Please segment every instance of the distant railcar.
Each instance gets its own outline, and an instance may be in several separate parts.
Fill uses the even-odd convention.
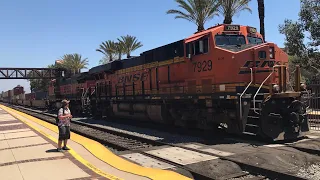
[[[19,95],[24,93],[24,87],[23,87],[19,85],[13,88],[13,94],[14,96]]]

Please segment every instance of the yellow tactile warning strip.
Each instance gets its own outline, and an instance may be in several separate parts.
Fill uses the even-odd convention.
[[[85,160],[79,155],[71,148],[68,146],[70,149],[68,152],[76,159],[84,165],[90,169],[94,172],[98,174],[111,180],[124,180],[115,176],[104,172],[95,167]],[[22,116],[33,121],[33,120],[28,117],[27,116],[30,116],[23,113],[4,106],[0,105],[1,108],[7,112],[12,116],[18,119],[23,122],[36,131],[40,133],[52,141],[56,143],[57,143],[57,139],[46,133],[42,131],[36,127],[32,125],[28,122],[21,119],[14,114],[15,113],[17,113]],[[26,116],[24,116],[25,114]]]
[[[104,162],[122,171],[138,175],[147,177],[151,179],[160,180],[166,179],[183,180],[190,180],[190,178],[184,176],[173,171],[156,169],[144,167],[133,163],[121,158],[114,154],[101,144],[95,141],[71,132],[71,139],[86,148],[90,152],[98,158]],[[26,114],[1,105],[0,106],[1,108],[5,110],[9,113],[14,116],[14,112],[41,125],[57,133],[59,132],[56,126]],[[95,167],[85,160],[83,158],[70,148],[70,153],[79,161],[98,174],[102,176],[106,177],[110,179],[119,179],[114,176],[107,173],[103,172]],[[18,119],[24,122],[32,128],[46,136],[55,142],[57,142],[57,139],[47,134],[32,126],[28,123],[16,117]]]

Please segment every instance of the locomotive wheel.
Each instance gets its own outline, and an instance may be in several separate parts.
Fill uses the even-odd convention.
[[[302,134],[301,132],[304,122],[303,114],[305,114],[305,109],[300,101],[295,101],[291,102],[289,106],[285,106],[285,104],[280,104],[281,100],[276,101],[274,100],[269,100],[263,105],[262,112],[260,120],[261,126],[261,135],[274,141],[283,140],[295,139],[301,136]]]
[[[241,133],[238,125],[235,121],[235,120],[233,121],[229,121],[227,124],[226,132],[232,134],[239,134]]]
[[[169,111],[170,115],[173,119],[174,122],[173,123],[174,125],[180,127],[184,127],[184,124],[183,123],[181,114],[177,112],[177,110],[173,108],[170,108]]]

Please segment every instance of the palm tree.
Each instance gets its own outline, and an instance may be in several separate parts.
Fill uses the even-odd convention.
[[[257,0],[258,4],[258,8],[260,23],[260,33],[263,37],[263,38],[265,42],[265,32],[264,21],[265,13],[264,0]]]
[[[217,11],[219,6],[219,0],[186,0],[188,1],[182,0],[176,0],[176,3],[177,1],[179,7],[185,10],[187,12],[183,12],[179,10],[176,10],[172,9],[167,11],[167,14],[176,14],[175,19],[185,19],[196,24],[198,27],[198,32],[205,30],[204,26],[207,21],[211,19],[216,15],[218,15]]]
[[[246,10],[252,13],[252,11],[249,7],[248,4],[250,0],[220,0],[220,6],[218,10],[220,14],[222,14],[225,18],[223,23],[226,24],[231,24],[232,22],[232,17],[236,14],[244,10]]]
[[[119,43],[122,45],[124,52],[127,56],[127,58],[130,58],[131,57],[130,53],[143,46],[141,42],[137,42],[139,41],[133,36],[128,35],[126,36],[121,36],[121,39],[118,39]]]
[[[114,41],[108,40],[109,41],[102,42],[102,44],[98,47],[100,48],[95,50],[99,52],[100,52],[105,55],[105,58],[109,59],[109,62],[113,61],[115,58],[115,53],[117,53],[116,49],[116,45]]]
[[[118,53],[118,60],[121,60],[122,56],[123,54],[124,56],[124,50],[125,52],[124,45],[124,44],[120,42],[116,42],[115,45],[115,51],[117,55]]]
[[[62,58],[63,62],[63,66],[68,69],[76,73],[80,73],[81,71],[81,69],[86,69],[88,64],[88,59],[86,58],[83,59],[81,55],[76,53],[72,54],[65,54]]]

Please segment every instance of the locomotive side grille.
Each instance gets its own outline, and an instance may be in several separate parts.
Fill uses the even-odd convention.
[[[212,79],[203,79],[201,83],[202,83],[202,92],[205,93],[212,93]]]
[[[188,93],[196,93],[197,92],[196,85],[196,80],[191,80],[193,81],[188,81],[187,84],[188,89]]]

